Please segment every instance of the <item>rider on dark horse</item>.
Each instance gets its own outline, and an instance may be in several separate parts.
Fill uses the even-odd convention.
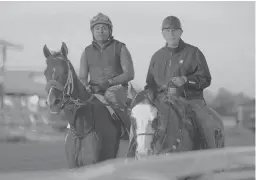
[[[134,69],[132,59],[130,53],[125,44],[113,38],[112,34],[113,26],[111,21],[108,16],[101,13],[98,13],[90,22],[90,26],[92,33],[93,37],[93,41],[90,45],[86,47],[82,54],[80,62],[80,69],[79,76],[84,86],[88,89],[93,93],[98,95],[101,94],[103,98],[111,107],[116,112],[111,115],[117,113],[119,117],[125,117],[126,111],[125,112],[126,107],[128,88],[128,82],[134,79]],[[123,121],[125,128],[129,129],[129,122]],[[88,83],[89,77],[90,75],[90,80]]]
[[[157,51],[152,57],[148,71],[145,88],[151,95],[153,99],[157,99],[161,97],[162,89],[169,88],[168,93],[179,95],[188,101],[196,115],[195,121],[200,135],[205,140],[206,148],[216,148],[214,139],[214,135],[211,129],[210,124],[211,118],[208,113],[203,95],[203,90],[211,85],[211,75],[205,58],[202,52],[196,47],[186,43],[181,38],[183,31],[180,21],[176,16],[167,16],[162,23],[162,34],[166,42],[166,45]],[[169,83],[173,86],[168,87]]]

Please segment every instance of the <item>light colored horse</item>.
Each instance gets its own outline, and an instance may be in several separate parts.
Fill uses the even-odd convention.
[[[196,129],[195,123],[193,120],[192,116],[188,117],[188,114],[192,114],[193,110],[188,108],[190,107],[186,100],[175,97],[172,97],[173,104],[170,106],[161,106],[161,108],[168,108],[164,110],[169,113],[168,119],[166,115],[159,118],[159,110],[152,101],[148,97],[145,91],[138,93],[135,91],[133,91],[133,101],[131,105],[131,119],[132,123],[131,134],[133,133],[135,143],[131,142],[131,146],[135,144],[136,149],[132,149],[136,152],[130,152],[131,156],[136,155],[136,157],[139,157],[158,154],[175,152],[188,151],[194,150],[203,149],[203,142]],[[209,112],[213,120],[212,125],[217,148],[221,148],[224,147],[224,127],[222,121],[220,117],[215,111],[208,107]]]

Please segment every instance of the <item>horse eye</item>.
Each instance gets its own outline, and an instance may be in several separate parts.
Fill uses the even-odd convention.
[[[66,94],[65,93],[64,98],[70,98],[70,95]]]

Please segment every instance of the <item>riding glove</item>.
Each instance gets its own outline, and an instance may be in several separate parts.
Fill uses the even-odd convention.
[[[171,81],[176,87],[180,87],[184,85],[187,81],[187,77],[183,76],[179,77],[173,77],[171,80]]]
[[[105,92],[110,86],[110,85],[109,81],[104,81],[104,82],[99,84],[99,88],[101,92]]]

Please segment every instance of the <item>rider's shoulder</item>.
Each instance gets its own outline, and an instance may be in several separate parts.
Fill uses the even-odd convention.
[[[164,47],[162,47],[159,49],[153,54],[152,59],[152,60],[157,58],[157,60],[159,56],[161,56],[167,52],[169,51]]]
[[[187,50],[192,52],[199,51],[199,48],[197,46],[187,43],[185,43],[185,46]]]
[[[123,46],[124,45],[125,47],[125,43],[116,39],[113,39],[114,42]]]
[[[91,45],[87,45],[84,50],[85,51],[86,51],[92,48],[93,46],[93,44],[89,44]]]

